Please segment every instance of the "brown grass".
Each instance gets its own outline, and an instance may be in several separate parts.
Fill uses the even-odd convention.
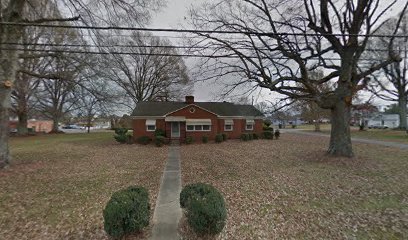
[[[283,134],[280,140],[256,140],[249,142],[234,141],[230,140],[221,144],[191,145],[182,147],[182,175],[183,185],[195,182],[204,182],[212,184],[224,193],[228,208],[228,218],[226,227],[217,239],[408,239],[408,151],[372,145],[355,144],[356,157],[352,159],[327,157],[325,154],[328,138]]]
[[[0,171],[0,239],[107,239],[103,226],[102,211],[113,192],[131,185],[139,185],[148,188],[153,213],[154,206],[159,188],[161,174],[163,169],[167,154],[167,148],[157,148],[153,146],[121,145],[114,141],[111,133],[98,133],[96,134],[72,134],[33,137],[27,138],[16,138],[12,140],[13,165],[8,169]],[[127,239],[148,238],[148,230],[136,236],[131,236]]]

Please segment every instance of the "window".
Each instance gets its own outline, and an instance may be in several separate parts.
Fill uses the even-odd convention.
[[[245,129],[248,130],[253,130],[254,128],[255,121],[253,120],[246,120],[246,125]]]
[[[186,128],[187,131],[211,131],[211,125],[187,125]]]
[[[233,130],[233,126],[229,124],[224,126],[224,131],[232,131]]]
[[[151,132],[156,130],[156,120],[146,120],[146,131],[147,131]]]
[[[211,131],[211,119],[186,119],[186,130],[189,131]]]
[[[233,130],[233,126],[234,122],[233,120],[226,120],[228,119],[224,120],[224,131],[231,131]]]

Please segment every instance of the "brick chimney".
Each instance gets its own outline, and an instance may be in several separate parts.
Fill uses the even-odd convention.
[[[193,104],[194,102],[194,96],[186,96],[185,98],[185,102],[188,104]]]

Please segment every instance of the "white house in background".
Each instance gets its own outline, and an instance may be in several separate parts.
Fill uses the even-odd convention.
[[[368,121],[368,127],[371,128],[396,128],[398,127],[400,123],[399,116],[398,114],[383,114],[381,113],[376,115]]]

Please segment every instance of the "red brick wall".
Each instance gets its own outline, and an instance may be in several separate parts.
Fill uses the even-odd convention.
[[[186,125],[187,124],[183,123],[180,125],[181,131],[181,140],[183,141],[186,137],[191,136],[194,140],[196,142],[201,142],[203,136],[208,136],[210,140],[211,139],[215,139],[215,136],[218,132],[218,120],[217,116],[212,113],[209,112],[195,106],[189,106],[187,107],[182,109],[169,115],[170,116],[185,116],[187,120],[188,119],[211,119],[211,131],[204,131],[190,132],[186,131]],[[189,111],[191,107],[194,107],[195,111],[193,113]]]
[[[133,135],[134,139],[138,139],[136,138],[143,136],[148,136],[152,138],[154,137],[154,130],[153,132],[147,131],[146,126],[146,119],[134,119],[133,122]],[[156,119],[156,129],[160,129],[165,130],[165,120],[163,119]]]

